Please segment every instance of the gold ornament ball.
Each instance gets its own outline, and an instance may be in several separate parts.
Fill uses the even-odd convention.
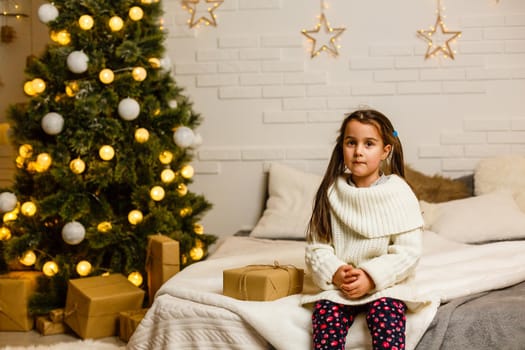
[[[40,153],[37,157],[36,162],[42,171],[46,171],[50,167],[52,163],[52,159],[50,155],[47,153]]]
[[[79,275],[83,277],[88,275],[91,273],[92,269],[92,264],[85,260],[81,260],[76,266],[76,271]]]
[[[35,204],[33,202],[30,201],[24,202],[21,207],[21,213],[26,216],[29,217],[34,216],[35,214],[37,209]]]
[[[175,178],[175,174],[173,170],[169,169],[164,169],[161,173],[161,178],[162,182],[167,183],[172,183]]]
[[[134,67],[132,71],[132,75],[133,79],[140,82],[145,80],[147,76],[147,71],[142,67]]]
[[[166,165],[172,162],[173,158],[173,153],[169,151],[162,151],[159,156],[159,159],[161,163]]]
[[[204,251],[203,248],[199,247],[193,247],[190,251],[189,253],[192,260],[194,261],[198,261],[202,259],[204,255]]]
[[[33,87],[32,81],[28,81],[24,83],[24,87],[23,88],[25,93],[29,96],[35,96],[36,94]]]
[[[143,221],[143,215],[141,211],[137,210],[133,210],[129,212],[128,216],[128,220],[132,225],[136,225]]]
[[[186,195],[188,191],[188,189],[186,185],[182,183],[177,186],[177,192],[181,197]]]
[[[134,21],[138,21],[142,19],[144,14],[143,9],[137,6],[134,6],[130,8],[129,13],[129,17]]]
[[[148,61],[153,68],[159,68],[161,67],[161,63],[159,59],[157,58],[151,58],[149,59],[148,60]]]
[[[152,4],[153,2],[153,0],[141,0],[141,3],[144,4]]]
[[[143,281],[143,277],[138,271],[134,271],[129,274],[127,278],[128,278],[129,281],[137,287],[139,287],[142,285]]]
[[[31,266],[35,264],[36,260],[36,255],[33,250],[29,250],[25,252],[23,256],[19,258],[19,262],[24,265],[27,266]]]
[[[26,159],[31,157],[33,153],[33,147],[29,144],[24,144],[20,146],[18,151],[20,156]]]
[[[192,208],[188,207],[184,208],[182,208],[179,213],[181,217],[185,217],[191,215],[192,213]]]
[[[71,38],[70,33],[66,30],[62,30],[57,33],[56,34],[56,42],[60,43],[59,44],[64,46],[67,45],[71,42]]]
[[[16,209],[10,212],[5,213],[3,217],[3,222],[15,221],[18,217],[17,211]]]
[[[102,233],[106,233],[110,231],[112,229],[112,225],[110,222],[106,221],[102,222],[97,225],[97,230]]]
[[[184,178],[189,179],[190,179],[193,177],[194,173],[194,168],[190,165],[185,165],[181,170],[181,174]]]
[[[195,223],[193,228],[195,233],[199,235],[202,235],[204,233],[204,229],[203,225],[199,223]]]
[[[135,136],[134,134],[135,140],[139,143],[144,143],[148,141],[149,137],[149,132],[147,129],[143,128],[138,128],[135,132]]]
[[[43,273],[48,277],[51,277],[57,274],[58,272],[58,265],[53,261],[48,261],[43,265],[42,269]]]
[[[100,158],[107,161],[108,161],[114,158],[115,152],[112,146],[108,145],[105,145],[100,148],[99,153]]]
[[[124,23],[122,19],[118,16],[114,16],[112,17],[111,17],[108,23],[109,26],[112,31],[115,32],[120,31],[123,27]]]
[[[102,69],[99,74],[99,79],[102,83],[107,84],[109,84],[113,82],[114,80],[114,73],[111,69],[105,68],[106,69]]]
[[[85,30],[89,30],[93,27],[94,23],[93,17],[92,17],[89,15],[83,15],[79,18],[78,22],[81,29]]]
[[[43,79],[38,78],[36,78],[32,80],[31,84],[33,88],[33,91],[37,94],[42,93],[46,88],[46,84]]]
[[[0,241],[6,241],[10,239],[12,235],[10,229],[6,227],[0,227]]]
[[[79,87],[77,82],[75,81],[76,82],[71,82],[67,84],[65,89],[66,95],[70,97],[74,97],[79,90]]]
[[[70,162],[70,168],[74,174],[80,174],[84,172],[85,170],[85,163],[82,159],[78,158],[76,158]]]
[[[155,201],[160,201],[164,198],[165,194],[165,193],[164,189],[160,186],[155,186],[151,188],[150,193],[150,197]]]

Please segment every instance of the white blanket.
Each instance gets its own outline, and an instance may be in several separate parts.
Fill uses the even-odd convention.
[[[157,294],[155,302],[128,343],[128,349],[178,349],[265,348],[263,338],[278,350],[311,349],[311,311],[299,304],[300,296],[294,295],[271,302],[254,302],[240,301],[222,295],[222,270],[253,264],[273,264],[276,260],[281,264],[291,264],[304,269],[304,242],[263,240],[246,237],[229,237],[223,241],[209,259],[186,268],[163,285]],[[424,234],[424,252],[418,267],[414,283],[419,293],[436,300],[421,312],[407,315],[407,350],[414,349],[432,320],[439,305],[454,298],[509,286],[525,280],[525,241],[513,241],[476,245],[459,244],[440,237],[427,230]],[[358,317],[349,332],[346,349],[370,349],[370,337],[363,317]],[[305,293],[312,287],[309,283],[305,283]]]

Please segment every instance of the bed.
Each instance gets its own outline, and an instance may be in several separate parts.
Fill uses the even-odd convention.
[[[457,190],[458,183],[465,188],[467,182],[439,177],[422,177],[412,184],[420,198],[421,207],[425,221],[423,253],[413,282],[414,290],[432,300],[420,313],[407,315],[407,349],[524,349],[525,339],[525,200],[525,156],[512,156],[481,160],[471,178],[469,194]],[[311,349],[311,311],[300,304],[301,295],[297,294],[266,302],[242,301],[222,295],[222,270],[256,264],[289,264],[304,269],[304,229],[311,199],[320,179],[318,175],[308,174],[281,164],[272,164],[269,173],[268,197],[265,210],[253,231],[222,238],[208,258],[184,269],[163,285],[157,293],[154,302],[128,343],[128,349]],[[370,338],[363,316],[358,316],[348,335],[346,349],[370,349]],[[312,293],[316,291],[307,271],[302,293]],[[440,202],[433,201],[436,195],[443,197],[446,187],[454,199],[442,198]]]

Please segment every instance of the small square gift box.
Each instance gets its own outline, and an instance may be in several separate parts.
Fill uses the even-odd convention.
[[[125,342],[128,342],[130,338],[149,309],[143,308],[138,310],[133,310],[120,312],[119,317],[119,338]]]
[[[223,294],[240,300],[261,301],[270,301],[294,294],[301,293],[303,288],[304,270],[295,267],[291,265],[280,265],[277,261],[272,265],[250,265],[239,268],[229,269],[223,271]]]
[[[131,283],[123,274],[112,274],[108,276],[99,276],[82,278],[69,280],[64,315],[65,323],[79,336],[83,339],[90,338],[99,338],[117,335],[119,315],[122,311],[138,309],[142,307],[145,292]]]

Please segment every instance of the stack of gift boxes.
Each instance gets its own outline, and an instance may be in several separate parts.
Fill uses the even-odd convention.
[[[100,338],[118,335],[124,342],[128,340],[148,310],[144,306],[145,291],[131,283],[124,275],[116,273],[105,276],[97,276],[74,279],[69,280],[65,308],[53,310],[47,315],[32,316],[29,312],[28,303],[37,286],[37,279],[43,273],[32,271],[12,271],[0,276],[0,331],[28,331],[36,328],[43,335],[48,335],[72,332],[83,339],[90,338]],[[179,271],[179,243],[171,238],[161,235],[150,235],[148,239],[148,254],[146,270],[148,277],[149,305],[155,294],[162,284]]]

